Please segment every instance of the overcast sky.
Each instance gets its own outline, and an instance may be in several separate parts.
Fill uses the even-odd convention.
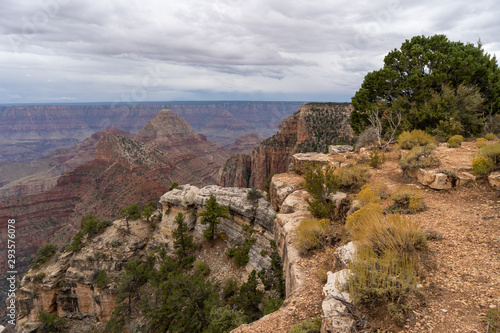
[[[200,100],[252,100],[349,101],[360,86],[365,75],[382,67],[383,58],[390,50],[400,47],[403,41],[417,35],[445,34],[450,40],[474,43],[481,39],[484,49],[491,54],[500,55],[500,0],[419,1],[273,0],[148,0],[137,1],[117,0],[2,0],[0,16],[0,103],[124,102]]]

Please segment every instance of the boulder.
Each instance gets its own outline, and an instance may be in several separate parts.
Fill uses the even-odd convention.
[[[490,184],[490,185],[498,190],[500,190],[500,171],[495,171],[497,172],[493,172],[488,176],[488,180]]]
[[[351,302],[350,295],[346,292],[341,290],[347,289],[346,288],[350,271],[351,270],[346,269],[333,273],[331,272],[327,272],[328,278],[327,282],[323,288],[323,293],[325,297],[324,301],[322,302],[323,318],[321,329],[321,333],[340,333],[351,332],[352,325],[354,324],[354,320],[352,317],[339,314],[342,313],[348,313],[347,307],[340,301],[332,297],[338,297],[343,299],[348,302]]]
[[[321,165],[321,166],[330,164],[330,159],[329,155],[325,154],[317,153],[301,153],[293,155],[293,160],[294,168],[295,172],[301,175],[305,174],[307,170],[306,167],[308,165],[314,166]]]
[[[457,179],[452,176],[446,174],[435,170],[418,169],[414,175],[415,175],[417,179],[421,184],[437,190],[451,189],[451,188],[456,186]]]
[[[182,185],[166,193],[160,198],[160,204],[161,202],[165,209],[165,203],[169,206],[175,206],[188,207],[194,205],[195,201],[195,198],[199,191],[199,188],[195,186],[187,184],[188,185]]]
[[[336,154],[350,152],[354,151],[354,147],[349,145],[330,145],[328,148],[328,153],[332,155],[332,154]]]

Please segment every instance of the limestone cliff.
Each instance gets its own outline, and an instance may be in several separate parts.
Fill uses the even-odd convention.
[[[354,134],[348,120],[353,105],[342,103],[312,103],[301,106],[298,111],[291,116],[283,120],[276,134],[262,142],[252,153],[250,181],[244,186],[264,189],[264,185],[272,174],[288,172],[293,155],[297,152],[304,152],[311,151],[320,152],[325,151],[330,144],[350,143]],[[230,174],[238,174],[226,168],[219,178],[218,184],[233,186],[239,183],[230,178]],[[233,159],[231,163],[235,169],[244,169],[243,161]]]
[[[247,199],[247,189],[223,188],[216,186],[198,187],[190,185],[184,185],[164,194],[161,198],[163,217],[160,223],[153,230],[145,220],[131,221],[130,234],[126,233],[125,221],[117,220],[101,234],[86,242],[85,246],[78,253],[68,252],[58,253],[54,259],[40,268],[30,270],[25,276],[19,289],[19,297],[18,332],[27,332],[26,327],[36,327],[39,311],[48,311],[69,319],[72,328],[79,327],[79,331],[88,331],[81,328],[83,318],[87,318],[96,325],[106,323],[109,319],[116,304],[116,296],[120,273],[124,264],[132,258],[142,258],[161,244],[167,244],[169,249],[173,249],[171,233],[175,226],[173,222],[178,212],[183,212],[193,233],[201,244],[203,241],[202,232],[205,228],[195,214],[204,210],[205,203],[211,194],[215,195],[218,203],[229,207],[230,218],[223,219],[218,230],[225,240],[226,248],[244,240],[246,225],[253,229],[252,237],[256,238],[256,243],[250,248],[248,266],[238,272],[240,280],[253,269],[259,270],[270,265],[270,257],[262,254],[262,250],[271,251],[269,242],[273,237],[273,222],[275,212],[271,205],[263,198],[253,201]],[[105,286],[97,286],[96,276],[103,270],[111,281]],[[224,251],[220,251],[218,261],[226,261],[226,265],[234,265],[224,256]],[[207,262],[210,267],[217,262]],[[197,256],[202,256],[202,251],[198,251]],[[213,275],[216,280],[222,276]]]

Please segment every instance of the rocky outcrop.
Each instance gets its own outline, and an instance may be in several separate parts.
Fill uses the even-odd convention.
[[[55,149],[62,146],[72,146],[91,136],[94,132],[110,127],[117,128],[136,133],[162,109],[170,109],[177,115],[186,119],[196,132],[205,135],[210,141],[222,146],[229,146],[240,137],[254,132],[263,138],[274,134],[280,121],[294,112],[303,103],[297,102],[198,102],[170,104],[163,103],[133,104],[97,104],[85,105],[81,104],[65,105],[22,105],[0,106],[0,161],[8,161],[12,162],[37,159],[48,154]]]
[[[217,185],[225,187],[247,187],[249,183],[250,179],[251,171],[251,156],[244,154],[238,154],[236,155],[232,155],[224,164],[220,169],[218,178]]]
[[[281,174],[274,175],[271,181],[270,188],[270,199],[271,203],[276,211],[283,211],[282,205],[285,200],[291,194],[297,190],[299,186],[304,180],[301,176],[294,173],[285,173]]]
[[[245,186],[264,189],[264,185],[272,174],[277,174],[287,172],[292,161],[292,157],[295,153],[304,152],[322,152],[328,149],[328,145],[340,141],[349,141],[354,135],[349,125],[348,118],[352,108],[351,104],[328,103],[311,103],[301,106],[297,112],[282,121],[278,133],[262,142],[252,153],[252,162],[250,183]],[[234,183],[230,179],[227,183]]]
[[[273,239],[273,222],[276,214],[269,202],[262,197],[253,201],[247,198],[248,189],[224,187],[214,185],[204,187],[200,189],[191,185],[183,185],[164,194],[159,201],[163,207],[163,217],[162,222],[170,228],[175,228],[174,221],[179,212],[183,213],[190,228],[202,235],[206,227],[201,224],[201,218],[196,215],[204,210],[208,199],[213,194],[216,198],[218,204],[229,208],[230,218],[221,218],[221,223],[218,227],[219,233],[226,235],[230,245],[243,242],[248,234],[249,227],[253,230],[251,237],[256,238],[256,242],[251,248],[249,254],[249,271],[255,269],[259,270],[270,265],[269,257],[260,255],[262,250],[270,251],[269,241]]]
[[[444,190],[453,188],[457,186],[466,186],[475,182],[476,181],[476,177],[466,172],[455,172],[448,170],[438,170],[418,169],[416,170],[407,170],[406,173],[412,177],[417,179],[418,182],[423,185],[438,190]]]
[[[350,152],[354,151],[354,147],[349,145],[330,145],[328,148],[328,153],[331,154],[338,154],[343,153]]]
[[[295,172],[301,175],[305,174],[308,166],[314,167],[319,165],[322,166],[330,164],[333,162],[333,158],[330,155],[318,153],[301,153],[293,155],[293,168]]]
[[[495,171],[497,172],[493,172],[488,176],[488,180],[490,184],[490,185],[498,190],[500,190],[500,171]]]

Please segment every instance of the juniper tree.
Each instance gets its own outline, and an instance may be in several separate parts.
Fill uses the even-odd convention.
[[[197,214],[202,217],[201,224],[208,224],[208,229],[204,230],[203,235],[207,240],[211,241],[213,246],[213,241],[215,240],[218,230],[218,225],[220,222],[220,217],[229,218],[229,211],[228,207],[224,206],[219,206],[214,195],[212,193],[207,201],[206,207],[206,211]]]

